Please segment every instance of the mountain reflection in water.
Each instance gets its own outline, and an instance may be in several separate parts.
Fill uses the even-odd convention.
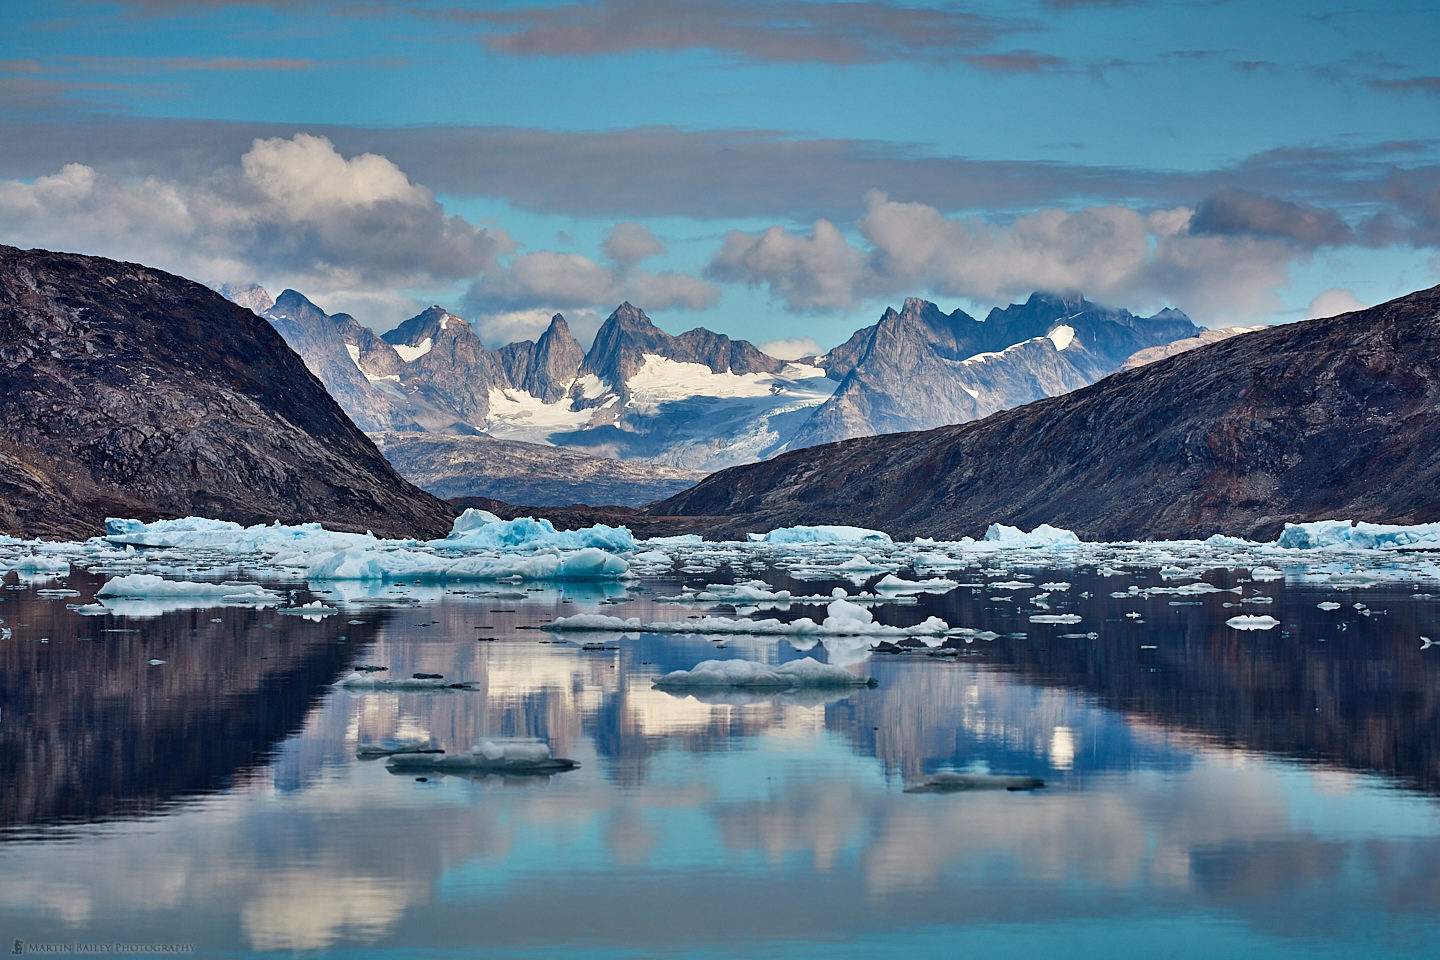
[[[648,579],[613,606],[600,593],[546,588],[430,589],[419,606],[350,605],[318,624],[237,607],[180,612],[139,620],[79,616],[25,591],[9,591],[0,611],[16,636],[0,645],[6,877],[0,880],[2,928],[33,941],[191,941],[208,951],[485,949],[498,955],[561,947],[580,955],[934,952],[997,946],[1103,953],[1156,946],[1179,956],[1376,950],[1423,954],[1440,943],[1440,831],[1439,658],[1418,650],[1430,607],[1397,585],[1340,595],[1340,612],[1315,608],[1335,591],[1266,583],[1277,630],[1241,634],[1224,626],[1233,594],[1173,606],[1166,597],[1110,598],[1117,580],[1067,573],[1081,626],[1031,624],[1026,596],[966,589],[876,611],[887,623],[915,622],[932,613],[958,625],[1026,635],[972,643],[955,659],[875,654],[862,667],[880,686],[820,696],[674,695],[651,688],[653,677],[718,655],[779,662],[803,655],[778,638],[619,637],[613,650],[585,651],[530,629],[581,609],[672,621],[678,582]],[[405,776],[354,756],[359,742],[429,737],[453,752],[487,737],[537,737],[582,766],[548,778]],[[473,682],[475,691],[352,694],[330,685],[359,662]],[[904,786],[943,770],[1043,778],[1044,789],[905,795]]]

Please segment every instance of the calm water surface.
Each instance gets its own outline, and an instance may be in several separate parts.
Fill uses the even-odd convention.
[[[0,642],[0,937],[30,944],[193,944],[198,955],[295,954],[420,956],[458,949],[481,956],[954,956],[980,949],[1064,956],[1437,956],[1440,942],[1440,648],[1421,650],[1420,635],[1440,636],[1434,583],[1343,590],[1298,579],[1252,583],[1239,571],[1210,570],[1205,579],[1238,593],[1111,597],[1162,580],[1155,574],[1009,569],[1002,576],[1070,581],[1045,611],[1080,613],[1080,624],[1033,624],[1035,590],[997,589],[1001,574],[976,568],[949,576],[978,586],[875,608],[877,619],[904,625],[932,615],[1002,635],[965,645],[960,657],[876,653],[856,664],[878,687],[810,696],[678,696],[651,689],[654,676],[717,656],[779,662],[806,656],[784,639],[624,635],[596,653],[532,629],[578,611],[664,620],[733,612],[656,601],[752,570],[678,573],[605,588],[410,588],[410,605],[349,604],[319,622],[235,607],[83,617],[64,605],[88,602],[104,578],[77,572],[64,583],[81,596],[51,599],[36,594],[61,582],[7,580],[0,612],[13,637]],[[488,737],[539,737],[582,766],[554,777],[417,778],[355,756],[358,744],[395,736],[431,737],[453,752]],[[358,663],[475,682],[475,691],[350,694],[331,685]],[[949,770],[1043,777],[1035,792],[904,793],[906,785]],[[1281,627],[1238,632],[1224,622],[1239,613],[1274,615]],[[794,582],[771,570],[768,582],[815,594],[852,581]],[[823,616],[824,608],[798,606],[755,616]]]

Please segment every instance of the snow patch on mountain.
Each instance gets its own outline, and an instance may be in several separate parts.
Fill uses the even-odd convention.
[[[429,353],[433,346],[433,338],[427,337],[417,345],[413,346],[403,344],[391,344],[404,362],[410,363]],[[441,323],[441,329],[444,330],[444,319]]]

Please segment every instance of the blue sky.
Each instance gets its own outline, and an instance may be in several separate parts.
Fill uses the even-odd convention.
[[[946,3],[617,0],[584,4],[350,0],[301,4],[288,0],[64,0],[0,6],[0,242],[85,251],[149,263],[199,279],[290,286],[383,330],[434,300],[470,317],[491,344],[538,333],[551,312],[563,311],[583,338],[622,298],[636,302],[673,333],[699,324],[760,342],[805,337],[829,347],[908,295],[979,313],[1039,288],[1072,291],[1141,312],[1175,304],[1206,325],[1284,321],[1381,301],[1440,281],[1440,9],[1420,5],[1374,10],[1343,3],[1123,2]]]

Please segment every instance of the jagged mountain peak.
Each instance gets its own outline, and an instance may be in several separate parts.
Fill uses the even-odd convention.
[[[624,393],[629,379],[643,367],[647,354],[681,362],[704,364],[714,373],[733,372],[739,374],[762,372],[775,373],[784,368],[784,362],[765,354],[748,341],[735,340],[702,327],[695,328],[675,337],[658,328],[644,312],[627,301],[619,306],[601,326],[580,370],[582,374],[593,373],[615,390]]]
[[[469,323],[438,305],[433,305],[382,335],[382,339],[393,345],[418,346],[426,340],[437,341],[443,337],[457,338],[468,337],[478,339]]]

